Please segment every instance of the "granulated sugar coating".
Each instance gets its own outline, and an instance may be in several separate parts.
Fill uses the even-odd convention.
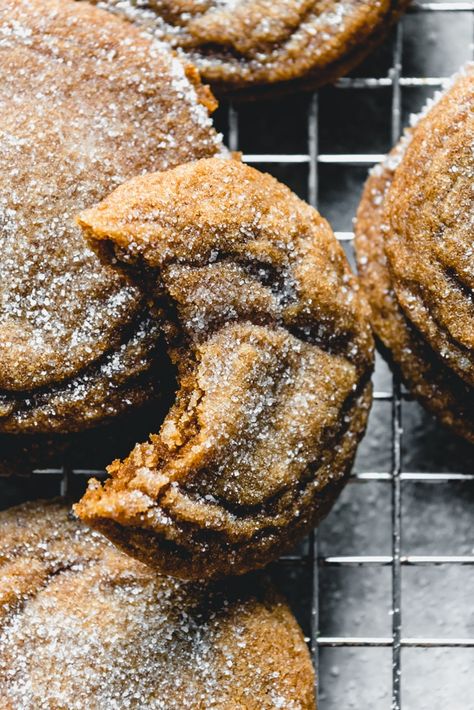
[[[202,587],[159,576],[140,563],[119,552],[96,533],[92,533],[73,520],[62,502],[29,504],[0,513],[0,707],[10,710],[83,710],[88,707],[97,710],[315,710],[313,695],[314,678],[309,654],[301,632],[287,605],[261,578],[249,578],[223,586]]]
[[[103,264],[86,245],[73,218],[76,212],[103,197],[114,187],[136,174],[169,167],[197,157],[210,156],[223,149],[207,114],[216,105],[210,93],[201,86],[195,70],[172,57],[168,49],[121,18],[88,5],[60,0],[7,0],[0,5],[0,61],[2,68],[0,101],[0,431],[14,432],[63,431],[83,428],[141,402],[154,394],[148,376],[158,338],[158,327],[150,324],[142,292],[126,276]]]
[[[474,219],[474,65],[470,64],[459,75],[444,94],[431,104],[382,166],[375,169],[367,182],[358,214],[356,233],[356,248],[362,281],[371,302],[375,330],[399,367],[410,390],[444,423],[469,440],[474,441],[474,262],[473,241]]]
[[[150,29],[157,35],[195,63],[203,76],[218,92],[230,92],[237,96],[271,94],[304,88],[313,88],[332,81],[347,72],[364,58],[375,45],[383,40],[389,29],[409,4],[409,0],[379,0],[367,2],[359,0],[177,0],[103,0],[100,4]]]
[[[222,576],[262,566],[292,544],[326,514],[345,480],[366,422],[371,396],[372,342],[366,306],[340,246],[325,219],[273,178],[240,163],[215,158],[131,180],[96,207],[81,213],[79,221],[91,243],[111,258],[135,266],[138,280],[144,266],[164,311],[170,354],[178,369],[179,390],[176,401],[157,435],[136,447],[127,460],[109,467],[111,478],[102,486],[94,480],[75,511],[84,519],[130,553],[167,573],[186,578]]]

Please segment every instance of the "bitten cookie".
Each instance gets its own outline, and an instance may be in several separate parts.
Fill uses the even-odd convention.
[[[474,179],[474,65],[468,65],[409,131],[383,164],[374,169],[366,184],[358,213],[355,244],[361,280],[372,307],[374,329],[398,367],[408,387],[419,400],[446,425],[469,440],[474,442],[474,258],[473,253]]]
[[[96,533],[92,533],[75,521],[61,502],[30,503],[0,513],[0,694],[2,708],[28,710],[70,708],[153,710],[314,710],[314,674],[304,637],[286,603],[261,578],[249,578],[227,585],[201,587],[155,575],[149,568],[123,554]]]
[[[356,0],[333,1],[329,0],[234,0],[230,2],[219,0],[154,0],[105,0],[105,6],[152,30],[157,36],[195,63],[204,79],[219,93],[229,93],[238,98],[266,96],[304,89],[313,89],[337,79],[358,64],[381,41],[409,4],[409,0],[381,0],[375,3]]]
[[[372,342],[367,307],[342,250],[325,219],[274,178],[233,160],[209,159],[128,181],[97,206],[82,213],[78,220],[91,244],[111,263],[118,262],[140,281],[146,273],[152,298],[162,309],[170,355],[177,368],[179,388],[174,406],[148,443],[139,444],[124,462],[116,461],[109,469],[111,477],[103,486],[94,480],[76,510],[80,517],[133,555],[169,574],[184,578],[211,577],[241,573],[265,564],[293,544],[327,513],[347,476],[366,421],[371,399]]]
[[[101,262],[85,243],[73,218],[78,210],[105,196],[111,189],[135,174],[170,167],[194,158],[213,155],[223,149],[207,114],[216,106],[213,97],[200,83],[195,69],[176,60],[167,48],[119,17],[89,5],[61,0],[5,0],[0,7],[0,156],[0,432],[25,433],[77,431],[114,416],[149,399],[160,385],[155,356],[161,340],[159,323],[150,316],[142,291],[125,276]]]

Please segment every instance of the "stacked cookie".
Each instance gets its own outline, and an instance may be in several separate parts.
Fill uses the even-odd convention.
[[[0,270],[0,433],[70,432],[90,427],[130,410],[160,394],[161,363],[158,351],[163,340],[158,320],[148,309],[142,289],[122,273],[105,264],[88,248],[74,219],[77,211],[97,201],[123,181],[143,171],[165,169],[191,159],[210,156],[223,151],[208,114],[215,106],[214,98],[201,84],[194,68],[184,66],[165,49],[122,20],[84,4],[54,1],[36,2],[6,0],[0,4],[0,57],[3,70],[0,85],[0,215],[2,247]]]
[[[274,179],[236,161],[216,158],[187,164],[170,171],[143,176],[124,184],[95,208],[81,213],[79,220],[91,245],[115,262],[126,264],[140,284],[146,274],[167,326],[170,357],[177,365],[179,388],[174,406],[150,442],[138,445],[127,460],[109,467],[110,478],[102,488],[94,479],[75,512],[130,553],[162,571],[185,578],[217,577],[258,568],[288,549],[326,514],[349,473],[366,422],[371,399],[372,343],[367,308],[341,248],[325,219]]]
[[[279,708],[313,710],[313,672],[303,635],[284,601],[262,579],[207,587],[179,582],[156,574],[142,564],[117,551],[100,536],[80,527],[63,503],[29,504],[0,513],[1,538],[0,543],[0,694],[2,707],[35,710],[39,708],[148,708],[156,710],[201,710],[246,708],[256,710]]]
[[[137,0],[105,0],[106,7],[129,18],[133,22],[148,29],[196,65],[204,79],[210,83],[216,92],[242,99],[271,96],[303,89],[313,89],[333,81],[361,62],[374,47],[383,41],[389,30],[407,7],[410,0],[381,0],[374,2],[355,0],[331,0],[323,2],[319,0],[234,0],[230,2],[219,0],[151,0],[144,2]]]
[[[474,325],[473,191],[474,163],[472,148],[474,140],[474,68],[469,64],[409,131],[383,164],[375,169],[367,182],[358,214],[356,230],[356,249],[361,280],[372,307],[374,329],[401,372],[409,389],[445,424],[470,441],[474,441]]]

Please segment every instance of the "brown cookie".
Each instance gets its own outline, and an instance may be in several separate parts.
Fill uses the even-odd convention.
[[[0,6],[0,59],[2,70],[0,101],[0,432],[72,431],[87,427],[150,399],[157,385],[157,374],[151,372],[160,336],[159,322],[150,316],[142,291],[129,278],[101,262],[86,245],[74,220],[76,211],[103,197],[125,179],[148,170],[164,169],[197,157],[213,155],[223,149],[207,114],[216,106],[212,96],[200,83],[195,69],[183,65],[163,46],[121,18],[94,7],[65,0],[7,0]]]
[[[367,308],[341,249],[328,224],[318,213],[272,177],[236,161],[209,158],[127,182],[96,207],[81,213],[79,220],[89,241],[113,262],[117,260],[139,275],[145,270],[166,315],[171,360],[177,364],[179,386],[176,401],[159,430],[147,443],[139,444],[123,463],[117,461],[108,469],[112,477],[102,486],[94,480],[76,510],[80,517],[145,562],[177,577],[192,578],[239,574],[265,564],[293,544],[327,513],[348,473],[367,418],[371,397],[372,343]]]
[[[359,63],[384,37],[409,4],[409,0],[383,0],[377,2],[314,0],[150,0],[143,2],[136,0],[105,0],[105,5],[115,12],[125,14],[129,19],[150,29],[158,36],[196,64],[202,76],[218,93],[228,93],[241,98],[276,94],[303,89],[313,89],[335,80]]]
[[[361,279],[371,303],[375,331],[399,367],[409,389],[444,423],[469,440],[474,442],[474,259],[472,247],[473,192],[474,162],[472,150],[474,139],[474,65],[468,65],[448,90],[431,106],[391,153],[385,163],[375,169],[367,181],[358,214],[355,243]]]
[[[100,536],[87,530],[75,521],[60,501],[28,504],[0,513],[0,694],[2,708],[26,710],[93,707],[99,710],[118,708],[161,710],[274,710],[278,709],[315,710],[313,689],[314,677],[309,654],[300,629],[285,602],[262,579],[252,578],[220,586],[201,587],[158,576],[145,566],[118,551]]]

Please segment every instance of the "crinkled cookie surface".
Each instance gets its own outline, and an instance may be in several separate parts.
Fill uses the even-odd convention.
[[[159,576],[140,563],[118,551],[101,536],[86,529],[74,519],[63,502],[59,501],[26,504],[0,513],[0,694],[2,708],[28,710],[78,709],[117,710],[236,710],[273,710],[277,708],[296,710],[314,710],[314,674],[304,637],[287,605],[263,579],[249,577],[231,585],[198,586]]]
[[[280,92],[302,88],[313,88],[332,81],[348,71],[365,57],[373,46],[382,41],[389,29],[409,4],[409,0],[378,0],[374,3],[357,0],[130,0],[105,0],[103,5],[150,29],[165,41],[196,63],[204,79],[220,92],[230,92],[237,96]]]
[[[111,477],[103,486],[93,481],[76,510],[81,517],[129,552],[167,573],[184,577],[217,577],[261,567],[291,545],[327,513],[349,470],[367,419],[371,396],[372,343],[367,307],[341,249],[325,219],[273,178],[236,161],[215,159],[197,161],[166,172],[140,177],[126,183],[95,208],[83,212],[78,219],[88,239],[102,255],[125,266],[139,278],[146,271],[155,301],[161,304],[171,358],[177,367],[179,385],[176,401],[159,430],[147,443],[139,444],[123,463],[117,461],[109,469]]]
[[[399,367],[410,390],[445,424],[469,440],[474,442],[474,259],[473,246],[474,224],[474,155],[474,67],[471,63],[453,80],[449,88],[433,103],[392,152],[386,162],[374,170],[366,185],[359,210],[356,231],[356,248],[362,283],[371,301],[375,331]]]
[[[65,0],[6,0],[0,6],[0,61],[2,68],[0,101],[0,432],[70,431],[85,428],[148,400],[158,385],[159,373],[152,372],[156,349],[160,344],[160,325],[150,316],[140,287],[105,264],[87,247],[74,220],[76,212],[100,199],[121,182],[144,171],[164,169],[194,158],[210,156],[222,149],[207,112],[215,106],[212,96],[201,85],[194,69],[175,59],[167,48],[121,18],[94,7]]]

